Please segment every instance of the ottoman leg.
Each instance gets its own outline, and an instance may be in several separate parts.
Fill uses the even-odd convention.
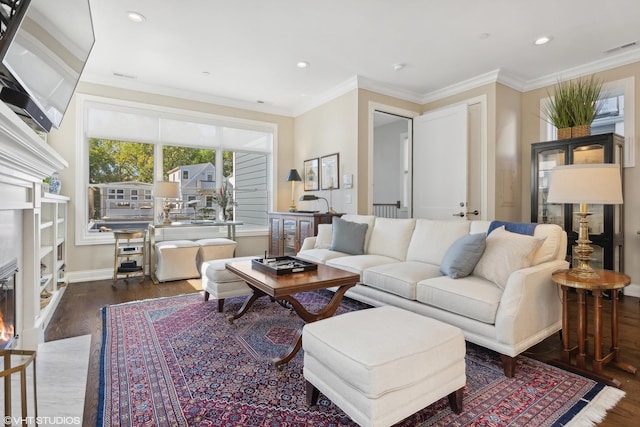
[[[224,303],[225,298],[221,298],[219,299],[218,300],[218,311],[219,313],[223,311]]]
[[[319,397],[319,391],[312,383],[307,380],[306,383],[306,398],[307,404],[309,407],[317,405],[317,401]]]
[[[462,387],[454,392],[453,392],[448,395],[448,400],[451,408],[454,413],[458,414],[462,413],[463,406],[463,391],[464,387]]]

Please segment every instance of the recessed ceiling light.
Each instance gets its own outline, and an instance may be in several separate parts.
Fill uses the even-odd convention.
[[[399,71],[405,68],[406,64],[401,63],[397,63],[393,65],[393,70],[395,71]]]
[[[534,41],[534,44],[537,45],[543,45],[548,43],[553,39],[549,36],[542,36],[544,37],[540,37]]]
[[[132,21],[132,22],[139,23],[146,21],[146,17],[143,15],[137,12],[132,11],[128,11],[127,14],[128,19]]]
[[[310,63],[306,61],[300,61],[296,63],[297,67],[302,69],[307,68],[310,66]]]

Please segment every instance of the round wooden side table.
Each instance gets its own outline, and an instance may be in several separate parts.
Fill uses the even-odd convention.
[[[562,312],[562,331],[563,349],[560,361],[554,361],[556,365],[584,376],[589,377],[613,386],[620,387],[620,381],[603,374],[602,370],[605,365],[612,362],[616,367],[633,374],[637,373],[635,367],[620,360],[620,351],[618,345],[618,300],[620,290],[630,284],[630,277],[624,274],[608,270],[595,270],[597,277],[593,278],[583,278],[572,275],[570,269],[557,270],[552,275],[552,280],[561,286],[563,299]],[[611,291],[611,342],[610,353],[602,355],[602,301],[603,291]],[[587,369],[587,350],[588,346],[587,329],[587,292],[591,292],[594,300],[594,352],[591,371]],[[570,330],[568,292],[571,288],[576,290],[578,307],[577,332],[578,339],[577,346],[570,347],[569,340]],[[576,359],[575,365],[571,363],[573,354]]]

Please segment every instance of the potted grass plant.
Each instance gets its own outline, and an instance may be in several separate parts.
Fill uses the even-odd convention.
[[[572,137],[586,136],[590,134],[590,126],[597,115],[599,108],[597,101],[600,96],[602,88],[602,82],[593,75],[588,78],[584,78],[555,83],[553,96],[549,95],[549,100],[543,107],[544,118],[558,129],[558,139],[564,139]]]

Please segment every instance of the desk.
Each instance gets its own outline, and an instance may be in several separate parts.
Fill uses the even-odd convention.
[[[150,275],[154,282],[157,283],[155,276],[156,260],[155,246],[156,240],[156,230],[165,230],[196,229],[202,227],[216,227],[227,226],[227,238],[235,241],[236,235],[236,226],[244,224],[240,221],[223,221],[201,220],[202,221],[182,222],[174,222],[170,224],[149,224],[148,230],[149,232],[149,242],[150,253],[149,257],[150,271]]]
[[[616,387],[620,387],[620,381],[602,374],[602,370],[605,365],[611,362],[617,367],[633,374],[637,373],[636,368],[629,364],[620,361],[620,351],[618,345],[618,300],[620,290],[630,283],[630,277],[621,273],[607,270],[595,270],[599,277],[590,279],[576,277],[571,275],[569,269],[556,271],[552,275],[552,280],[561,286],[563,299],[562,318],[562,332],[563,348],[561,360],[552,361],[551,363],[562,368]],[[611,345],[609,354],[602,355],[602,291],[611,291]],[[588,291],[592,291],[594,302],[594,355],[592,363],[592,370],[587,370],[587,350],[588,346],[587,329],[587,302],[586,295]],[[569,344],[570,328],[569,322],[568,291],[572,288],[576,290],[578,301],[578,321],[577,329],[578,339],[577,346],[571,348]],[[574,366],[571,359],[574,354],[576,358],[576,363]]]

